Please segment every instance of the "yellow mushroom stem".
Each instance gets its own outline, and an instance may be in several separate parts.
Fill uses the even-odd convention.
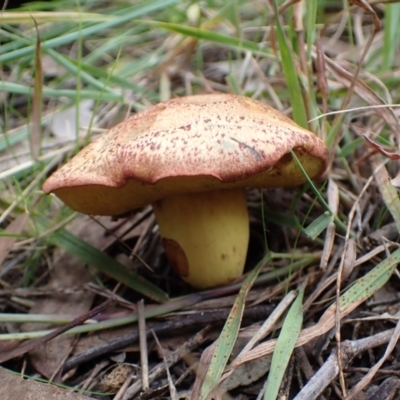
[[[199,289],[204,289],[226,284],[242,275],[246,257],[249,239],[249,219],[245,193],[244,189],[232,189],[198,193],[180,194],[167,197],[152,204],[159,228],[167,258],[175,270],[186,282]]]

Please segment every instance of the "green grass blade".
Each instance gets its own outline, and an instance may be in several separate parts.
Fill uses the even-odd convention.
[[[114,101],[123,102],[123,97],[120,93],[102,92],[95,90],[80,90],[80,99],[89,99],[98,100],[100,97],[102,101]],[[11,82],[7,82],[3,81],[0,85],[0,90],[4,92],[12,93],[17,94],[30,95],[32,92],[32,88],[21,84]],[[65,97],[71,99],[76,99],[77,94],[76,90],[64,89],[55,89],[43,88],[43,97],[52,98],[56,98]]]
[[[74,76],[80,75],[81,80],[99,90],[107,92],[119,97],[120,95],[111,88],[105,85],[104,83],[97,80],[92,76],[84,71],[83,72],[82,66],[69,60],[66,56],[60,54],[52,49],[47,49],[46,53],[50,55],[58,64],[62,66]]]
[[[314,240],[328,227],[329,223],[333,221],[333,217],[329,212],[325,212],[325,213],[321,215],[317,218],[309,225],[303,231],[307,236]]]
[[[283,379],[283,377],[302,327],[303,317],[302,306],[304,294],[304,287],[299,290],[298,296],[291,306],[286,316],[279,336],[277,340],[276,347],[272,357],[270,371],[267,380],[266,389],[264,395],[264,400],[272,400],[276,399]]]
[[[246,297],[258,274],[265,262],[260,262],[252,272],[248,275],[244,281],[240,291],[232,307],[230,314],[216,343],[213,356],[204,380],[199,397],[199,400],[206,400],[219,381],[225,368],[239,332],[241,322],[244,310]]]
[[[339,303],[340,312],[344,312],[351,305],[355,303],[361,303],[370,297],[384,285],[388,282],[398,264],[400,263],[400,249],[397,249],[368,273],[357,280],[344,294],[340,296]],[[336,309],[336,302],[330,308]]]
[[[307,11],[306,15],[307,31],[307,60],[310,61],[311,59],[311,55],[313,47],[313,44],[316,38],[316,31],[315,24],[316,26],[317,6],[317,0],[309,0],[307,3]]]
[[[182,309],[186,309],[202,300],[202,296],[197,294],[193,294],[184,297],[172,299],[162,304],[155,305],[148,308],[146,308],[144,315],[146,319],[157,317],[174,312]],[[91,332],[101,331],[105,329],[110,329],[134,323],[138,321],[138,316],[136,312],[134,312],[122,317],[112,318],[97,322],[79,325],[65,332],[65,335],[86,333]],[[22,340],[31,339],[44,336],[50,333],[52,329],[46,329],[46,330],[0,334],[0,341],[11,340]],[[53,318],[52,324],[56,323]],[[64,322],[69,322],[73,319],[71,319]],[[6,316],[2,319],[7,320]]]
[[[307,128],[308,126],[307,116],[305,106],[303,101],[302,92],[297,74],[297,68],[294,61],[294,55],[290,46],[285,36],[283,27],[280,21],[279,16],[277,1],[273,0],[274,8],[276,18],[277,36],[283,70],[286,80],[291,102],[293,118],[300,126]]]
[[[385,4],[385,9],[384,37],[382,51],[382,57],[381,70],[386,71],[390,70],[392,66],[399,47],[400,41],[400,31],[399,27],[400,15],[400,4],[399,3],[395,4]]]
[[[84,263],[91,265],[101,272],[106,274],[142,294],[158,302],[164,302],[168,300],[168,295],[160,289],[139,275],[129,270],[121,264],[103,252],[71,233],[62,228],[46,236],[46,240],[50,243],[65,249],[70,254],[74,255]],[[45,222],[43,218],[39,217],[35,217],[35,221],[38,225],[40,231],[44,231],[49,229],[49,224]]]
[[[96,34],[100,34],[109,29],[127,22],[132,22],[132,20],[155,11],[165,8],[174,4],[178,3],[178,0],[155,0],[151,1],[146,1],[138,5],[130,7],[115,14],[119,18],[113,18],[112,20],[96,24],[86,27],[80,30],[71,32],[61,36],[42,42],[42,49],[45,49],[59,47],[76,41],[77,40],[90,37]],[[4,54],[0,56],[0,63],[5,63],[10,61],[14,61],[22,57],[28,56],[32,56],[34,51],[34,44]]]
[[[151,21],[141,20],[140,22],[154,26],[187,36],[208,41],[233,48],[239,50],[246,51],[250,51],[254,54],[262,55],[266,57],[273,57],[272,53],[265,49],[260,48],[258,43],[247,40],[226,35],[203,29],[179,24],[156,21]]]
[[[323,197],[307,174],[297,157],[295,153],[291,151],[292,156],[294,160],[297,165],[301,170],[306,179],[314,193],[317,197],[326,210],[333,216],[333,219],[338,228],[339,229],[343,232],[346,232],[347,229],[345,224],[335,215]],[[352,232],[351,234],[353,236],[354,236]]]

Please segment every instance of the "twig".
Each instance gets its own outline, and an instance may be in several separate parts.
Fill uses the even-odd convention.
[[[216,324],[220,323],[224,323],[229,314],[229,310],[223,310],[225,311],[211,312],[204,312],[177,320],[159,323],[151,328],[155,333],[160,334],[176,330],[212,323]],[[94,348],[92,348],[82,353],[69,358],[64,366],[64,371],[74,368],[83,363],[98,357],[112,352],[136,342],[139,338],[139,332],[133,332],[133,333],[125,335]],[[253,319],[265,318],[272,309],[274,307],[262,305],[246,309],[244,313],[244,318]],[[148,330],[146,334],[150,335],[150,330]]]
[[[399,339],[400,335],[400,320],[399,320],[394,331],[392,337],[391,335],[390,341],[382,358],[378,361],[355,387],[353,387],[346,398],[346,400],[353,400],[358,393],[362,390],[369,384],[376,373],[386,360],[393,350],[397,343]]]
[[[296,396],[294,400],[310,400],[317,399],[328,385],[335,379],[339,372],[338,363],[338,354],[337,349],[333,349],[331,354],[323,365]],[[357,356],[364,351],[384,344],[390,341],[395,330],[391,329],[366,338],[353,341],[344,341],[341,346],[341,351],[340,355],[342,367],[345,367]]]

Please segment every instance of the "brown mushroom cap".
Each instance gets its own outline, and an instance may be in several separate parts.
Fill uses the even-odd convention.
[[[310,178],[318,177],[326,168],[328,157],[326,146],[316,135],[302,128],[278,111],[258,101],[236,95],[212,94],[184,97],[166,101],[134,115],[116,126],[91,143],[49,178],[42,187],[45,193],[54,193],[71,208],[84,213],[94,215],[117,215],[143,206],[170,195],[187,192],[200,192],[241,187],[284,187],[298,185],[305,182],[305,178],[290,154],[293,149]]]

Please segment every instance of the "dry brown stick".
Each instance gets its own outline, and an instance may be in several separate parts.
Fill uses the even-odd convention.
[[[294,400],[310,400],[317,399],[324,390],[337,376],[339,372],[338,365],[337,349],[334,349],[329,357],[323,365],[296,396]],[[394,329],[391,329],[366,338],[350,341],[344,341],[341,346],[341,351],[340,355],[342,367],[345,367],[357,356],[364,351],[388,343],[394,333]]]
[[[386,369],[382,368],[377,371],[377,375],[386,376],[392,376],[398,378],[400,378],[400,371],[393,369]],[[350,367],[346,369],[347,374],[348,373],[356,373],[367,374],[370,370],[370,368],[366,367]]]
[[[394,377],[390,377],[383,381],[380,385],[378,389],[371,395],[366,400],[393,400],[398,399],[400,387],[400,380]]]
[[[113,400],[120,400],[122,399],[131,383],[134,378],[134,374],[132,373],[131,372],[115,396]]]
[[[214,312],[199,312],[198,314],[185,316],[185,318],[160,323],[152,327],[153,331],[158,334],[162,334],[170,331],[183,329],[200,325],[205,325],[211,323],[224,323],[229,314],[230,309]],[[74,368],[83,363],[112,352],[136,342],[139,338],[138,332],[134,332],[125,335],[94,348],[91,348],[84,352],[71,357],[67,361],[64,366],[64,371]],[[263,319],[275,308],[271,305],[262,305],[249,308],[245,310],[243,318],[255,320]],[[150,335],[150,330],[148,330],[146,335]]]
[[[396,327],[383,356],[357,384],[356,386],[351,389],[345,400],[353,400],[357,395],[359,393],[371,382],[376,373],[386,360],[392,352],[398,341],[400,336],[400,319],[397,323]]]

